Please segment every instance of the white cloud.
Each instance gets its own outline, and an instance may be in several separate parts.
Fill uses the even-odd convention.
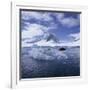
[[[62,20],[64,17],[64,13],[55,13],[55,15],[58,20]]]
[[[59,13],[55,15],[57,16],[56,17],[59,22],[64,26],[66,26],[70,28],[71,27],[73,27],[79,25],[80,19],[79,17],[81,16],[77,15],[77,18],[69,17],[65,17],[65,13]]]
[[[80,33],[76,33],[68,35],[75,40],[75,41],[80,39]]]
[[[79,25],[79,20],[72,17],[67,17],[69,18],[64,18],[60,21],[62,25],[64,25],[68,27],[73,27]]]
[[[32,38],[36,36],[40,36],[44,34],[44,29],[46,31],[48,28],[42,25],[36,24],[31,24],[25,29],[27,30],[22,31],[22,39],[28,38]]]
[[[45,31],[46,33],[48,29],[48,28],[42,25],[36,24],[29,24],[27,28],[26,26],[26,29],[22,31],[22,47],[25,46],[29,45],[28,44],[27,42],[32,42],[36,40],[34,38],[37,36],[43,36]]]
[[[53,18],[51,15],[51,13],[47,12],[43,12],[29,11],[23,11],[21,12],[22,14],[22,19],[26,20],[35,19],[40,21],[44,21],[53,22],[54,19]],[[63,26],[66,26],[70,28],[70,27],[74,27],[78,25],[79,25],[80,20],[80,16],[78,15],[77,14],[77,18],[69,17],[65,17],[65,13],[53,13],[53,14],[57,19]]]
[[[27,20],[32,19],[41,20],[48,21],[52,21],[54,19],[49,15],[51,14],[46,12],[44,13],[32,11],[22,11],[22,19]]]

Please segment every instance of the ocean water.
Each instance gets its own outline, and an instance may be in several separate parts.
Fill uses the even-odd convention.
[[[21,53],[20,57],[21,55],[20,66],[20,75],[21,79],[28,78],[42,78],[46,77],[44,78],[51,77],[61,77],[76,76],[80,76],[80,47],[63,47],[66,49],[62,51],[62,50],[59,49],[62,47],[23,47],[25,48],[21,48]]]

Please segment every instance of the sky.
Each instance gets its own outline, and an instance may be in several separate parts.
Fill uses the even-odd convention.
[[[30,39],[36,36],[43,36],[45,32],[48,32],[54,34],[59,40],[63,41],[67,41],[67,42],[71,40],[72,40],[72,38],[76,39],[80,38],[80,13],[74,12],[67,12],[63,11],[65,12],[49,11],[40,11],[30,10],[26,10],[22,9],[20,12],[21,16],[20,19],[21,25],[20,23],[21,27],[21,35],[22,37],[20,38],[25,39]]]

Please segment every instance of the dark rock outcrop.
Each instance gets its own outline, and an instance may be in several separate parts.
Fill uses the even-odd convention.
[[[63,47],[58,49],[60,50],[58,51],[62,51],[67,50]]]

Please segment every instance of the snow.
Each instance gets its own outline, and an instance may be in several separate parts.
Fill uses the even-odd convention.
[[[27,31],[23,31],[22,33],[22,37],[24,40],[22,42],[22,47],[30,47],[34,45],[39,46],[49,46],[53,47],[58,46],[75,46],[73,47],[77,46],[80,46],[80,33],[74,33],[69,35],[69,37],[73,40],[68,42],[58,40],[54,34],[48,32],[44,32],[43,28],[44,29],[45,28],[46,31],[46,28],[44,27],[36,25],[38,24],[33,24],[30,26],[30,30],[28,26],[28,30]]]
[[[28,44],[24,42],[23,44],[22,42],[22,47],[30,47],[34,45],[34,44],[38,46],[49,46],[53,47],[58,46],[80,46],[80,40],[71,42],[67,42],[55,43],[51,40],[52,41],[46,42],[46,40],[41,40],[35,43],[28,43]]]

